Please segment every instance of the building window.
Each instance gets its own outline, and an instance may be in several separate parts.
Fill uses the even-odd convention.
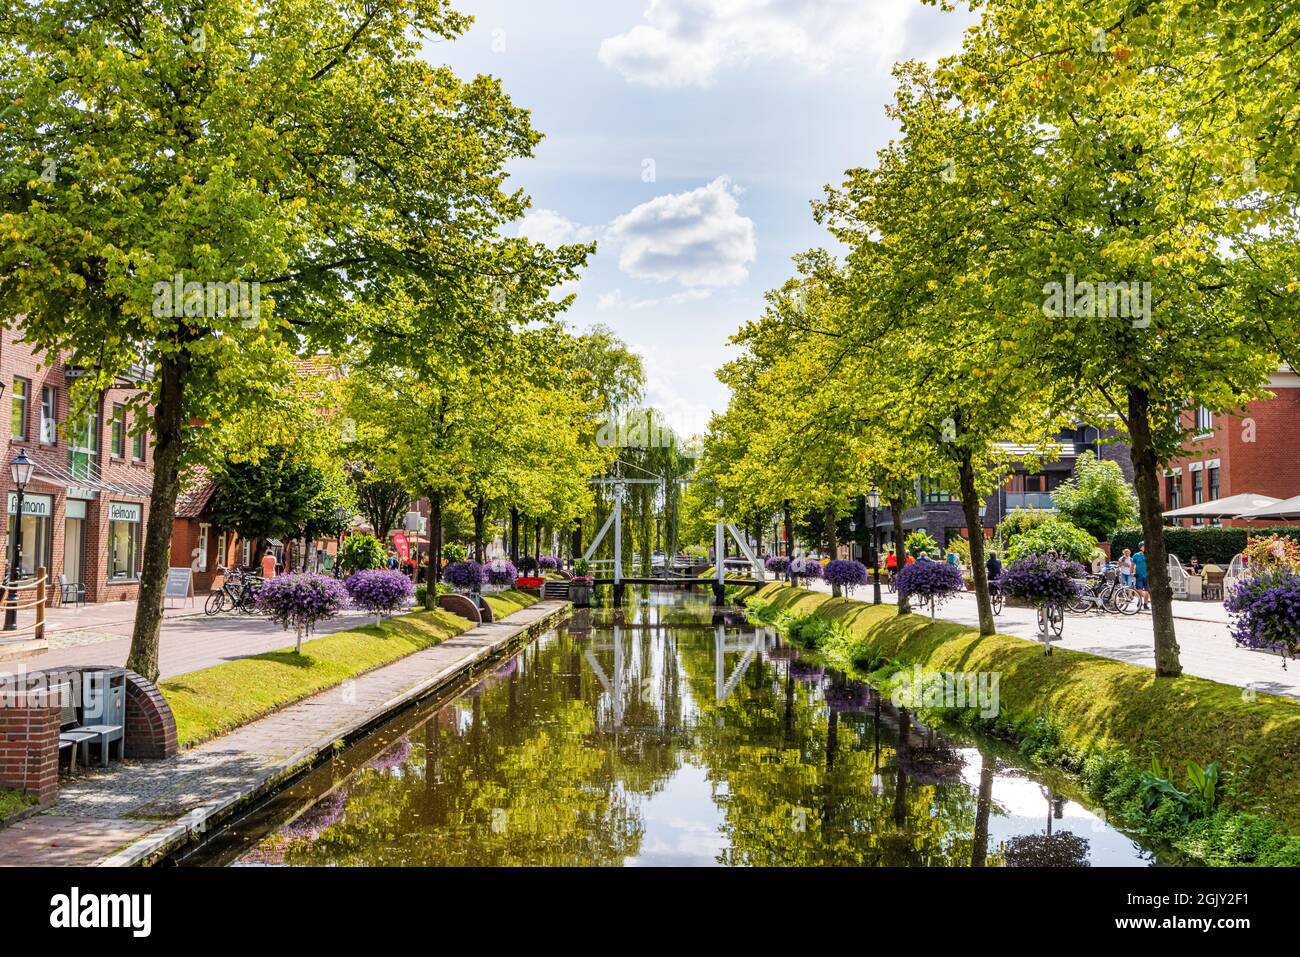
[[[1206,469],[1207,482],[1208,486],[1208,501],[1216,501],[1220,496],[1220,474],[1218,466]]]
[[[85,480],[98,478],[99,424],[99,416],[97,411],[91,411],[78,429],[69,434],[69,470],[76,479]]]
[[[42,387],[41,398],[40,425],[40,443],[52,445],[57,442],[57,390],[52,386],[47,385]]]
[[[943,488],[938,478],[922,478],[920,484],[920,497],[922,504],[941,504],[951,502],[953,497]]]
[[[241,552],[241,566],[246,568],[251,565],[252,560],[251,551],[252,541],[249,539],[244,539],[242,543]]]
[[[197,541],[194,570],[200,572],[206,572],[207,568],[207,563],[209,528],[209,524],[205,523],[201,523],[199,527],[199,533]]]
[[[132,458],[138,461],[143,461],[145,457],[145,433],[141,423],[137,423],[137,430],[132,437]]]
[[[1181,475],[1171,475],[1166,478],[1167,488],[1168,510],[1172,511],[1181,507]]]
[[[110,581],[132,580],[138,578],[138,564],[142,507],[138,504],[109,502],[109,558],[108,577]]]
[[[111,434],[111,454],[116,457],[124,457],[125,453],[126,423],[126,410],[124,404],[114,403],[112,407]]]
[[[1203,405],[1197,408],[1196,417],[1196,430],[1198,434],[1211,433],[1214,429],[1214,416],[1212,411]]]
[[[13,381],[11,401],[11,438],[19,440],[27,440],[27,417],[30,392],[30,381],[22,378],[15,378]]]

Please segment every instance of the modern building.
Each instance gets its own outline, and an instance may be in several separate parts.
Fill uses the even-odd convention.
[[[12,566],[16,528],[21,528],[21,572],[25,576],[44,566],[54,582],[71,585],[86,602],[136,599],[144,528],[152,482],[152,448],[140,392],[151,376],[147,368],[134,369],[98,395],[86,419],[70,423],[70,390],[84,371],[65,357],[39,353],[21,339],[21,330],[2,329],[0,335],[0,415],[7,420],[6,465],[23,449],[35,466],[31,481],[23,491],[22,518],[16,523],[17,494],[7,468],[0,470],[9,516],[3,537],[6,570]]]
[[[1267,387],[1274,397],[1253,401],[1237,414],[1215,414],[1205,407],[1184,410],[1182,422],[1186,436],[1181,455],[1168,463],[1161,484],[1162,510],[1166,511],[1249,492],[1284,499],[1300,494],[1300,375],[1285,366],[1272,376]],[[1180,525],[1201,524],[1203,520],[1185,518]],[[1222,524],[1231,526],[1251,523],[1225,519]]]

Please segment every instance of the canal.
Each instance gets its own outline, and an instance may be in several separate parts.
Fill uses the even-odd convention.
[[[410,710],[344,750],[193,851],[181,864],[260,866],[635,865],[802,865],[947,866],[1038,864],[1148,866],[1156,857],[1085,806],[1068,778],[1022,765],[1015,751],[994,740],[928,727],[866,685],[806,659],[771,631],[747,624],[741,611],[715,611],[704,598],[668,593],[619,609],[586,609],[480,676],[453,696]]]

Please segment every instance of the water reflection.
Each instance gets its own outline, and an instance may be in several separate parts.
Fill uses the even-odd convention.
[[[881,697],[868,685],[804,659],[767,630],[751,628],[738,613],[717,613],[703,601],[678,598],[670,603],[579,612],[568,626],[530,645],[449,704],[399,719],[298,784],[266,820],[236,833],[236,863],[307,865],[587,865],[648,864],[956,866],[1149,863],[1150,856],[1078,804],[1015,767],[989,742],[947,738]]]

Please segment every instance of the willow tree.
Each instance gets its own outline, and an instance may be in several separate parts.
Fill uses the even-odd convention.
[[[68,351],[87,372],[87,388],[102,388],[131,369],[139,372],[153,402],[153,479],[130,668],[156,678],[159,628],[179,474],[202,455],[186,426],[241,403],[240,384],[261,374],[263,355],[287,340],[334,348],[360,333],[359,306],[383,301],[390,278],[405,275],[447,285],[486,275],[502,287],[554,258],[551,251],[503,237],[502,225],[524,214],[526,197],[503,190],[507,162],[530,154],[539,136],[491,77],[464,82],[419,56],[427,38],[454,39],[469,23],[440,0],[378,0],[361,6],[341,0],[145,0],[133,3],[72,1],[9,9],[0,28],[0,95],[8,106],[0,133],[0,314],[40,350]]]

